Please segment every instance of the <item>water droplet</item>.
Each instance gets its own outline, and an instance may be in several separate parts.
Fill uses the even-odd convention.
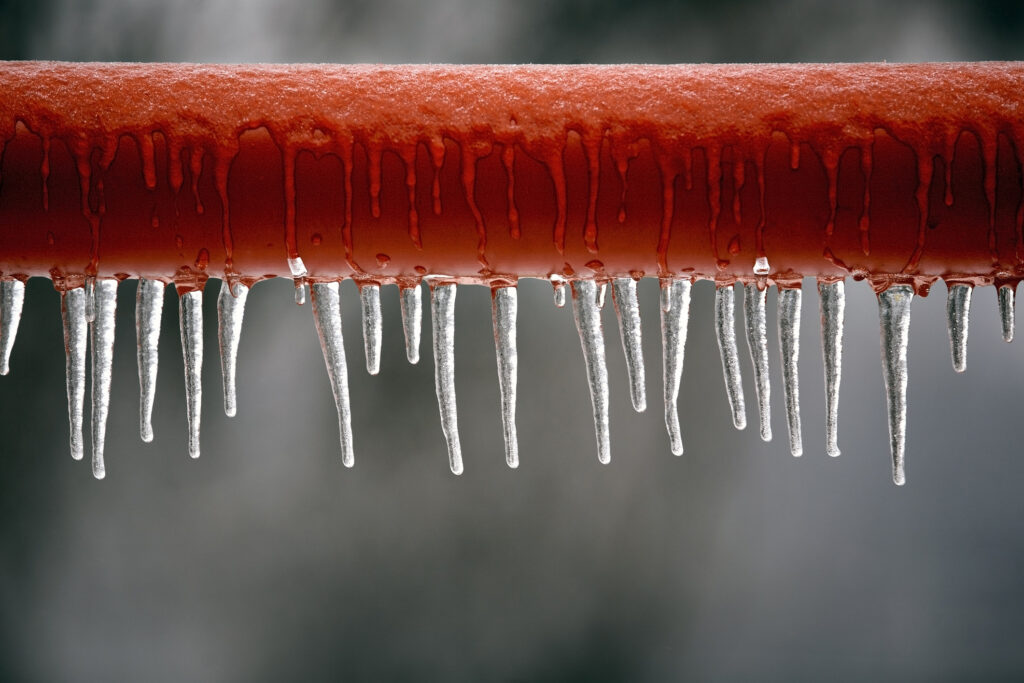
[[[753,272],[757,275],[767,275],[770,271],[770,265],[766,256],[759,256],[755,261]]]
[[[209,251],[205,248],[201,248],[197,254],[195,262],[195,269],[202,271],[206,269],[209,263],[210,257]]]
[[[389,265],[391,258],[387,254],[381,253],[376,254],[376,260],[379,268],[385,268]]]
[[[311,236],[311,241],[312,245],[316,246],[320,246],[322,242],[322,235],[319,233],[313,233]]]

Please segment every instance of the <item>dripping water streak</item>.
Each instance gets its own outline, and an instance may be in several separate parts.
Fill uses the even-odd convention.
[[[756,397],[758,402],[760,426],[760,436],[763,441],[770,441],[772,437],[770,418],[770,384],[767,339],[766,307],[767,289],[759,289],[756,284],[747,284],[744,289],[744,315],[747,343],[754,371]]]
[[[92,351],[92,472],[95,479],[103,479],[105,475],[104,452],[106,424],[109,410],[115,327],[116,301],[118,281],[111,279],[98,280],[95,287],[95,318],[90,327]]]
[[[442,429],[447,443],[451,471],[458,476],[463,473],[463,463],[457,421],[456,396],[454,378],[454,311],[456,292],[456,284],[440,284],[433,287],[431,294],[432,309],[433,350],[435,370],[435,386],[438,402]]]
[[[604,464],[610,463],[610,446],[608,400],[609,391],[605,355],[605,345],[598,301],[598,284],[592,280],[580,280],[572,282],[574,316],[580,339],[586,366],[594,416],[599,461]]]
[[[969,328],[969,316],[973,287],[963,284],[949,286],[946,306],[947,320],[947,326],[950,343],[953,367],[956,372],[961,373],[965,371]]]
[[[369,374],[378,375],[380,368],[380,361],[382,330],[382,320],[380,296],[380,286],[376,284],[368,284],[360,287],[360,293],[362,316],[362,326],[366,367]]]
[[[819,283],[820,315],[826,401],[826,451],[832,458],[840,455],[837,433],[838,421],[838,403],[842,366],[845,301],[845,291],[843,281]]]
[[[518,364],[516,338],[517,306],[517,289],[512,286],[495,288],[492,293],[492,321],[496,352],[506,459],[508,466],[516,469],[519,465],[518,443],[515,419],[516,407],[517,369]]]
[[[0,375],[7,375],[9,371],[9,361],[19,326],[23,307],[25,292],[25,283],[19,280],[2,280],[0,284]]]
[[[912,287],[908,285],[894,285],[878,295],[882,350],[882,366],[887,398],[889,430],[894,482],[898,485],[905,484],[905,472],[904,468],[907,409],[906,399],[908,378],[907,355],[911,306],[914,295]]]
[[[783,371],[783,390],[786,407],[788,433],[791,453],[795,458],[803,454],[802,443],[798,372],[800,327],[802,300],[802,291],[798,289],[786,289],[779,292],[778,307],[778,329]]]
[[[338,416],[340,443],[343,465],[351,468],[354,463],[354,456],[347,368],[343,339],[339,289],[337,281],[327,283],[313,283],[311,287],[312,307],[315,325],[325,362]]]
[[[621,340],[626,360],[633,407],[638,412],[644,412],[646,408],[645,373],[642,349],[641,322],[637,292],[637,282],[631,278],[615,278],[613,282],[613,301],[618,320]]]
[[[138,282],[135,315],[137,342],[137,358],[140,392],[140,435],[143,442],[153,441],[152,417],[158,369],[158,350],[164,295],[164,282],[140,278]]]
[[[1001,322],[1003,340],[1008,343],[1012,342],[1014,334],[1014,317],[1015,295],[1014,287],[1010,285],[1003,285],[998,288],[998,304]]]
[[[401,289],[400,303],[407,358],[410,364],[417,364],[419,360],[419,354],[422,320],[422,298],[421,287],[417,285]]]
[[[88,325],[85,316],[85,289],[81,287],[61,292],[61,306],[66,356],[66,380],[70,434],[70,448],[73,459],[81,460],[84,454],[83,435],[83,422]]]
[[[743,430],[746,426],[745,406],[735,334],[734,309],[734,294],[733,285],[716,288],[715,296],[715,320],[716,334],[720,352],[726,389],[735,428]]]
[[[227,281],[223,281],[218,296],[217,308],[218,312],[218,337],[220,356],[225,414],[229,417],[235,416],[237,411],[236,366],[238,351],[246,303],[250,287],[238,281],[233,286]]]
[[[188,446],[190,458],[198,458],[200,454],[200,423],[202,396],[203,328],[202,307],[202,291],[190,291],[180,295],[179,300],[180,333],[184,363],[186,403],[189,431]]]
[[[665,421],[670,440],[671,452],[676,455],[681,455],[684,451],[677,407],[684,361],[685,348],[687,337],[691,289],[692,283],[688,280],[674,280],[662,282],[661,328],[662,338]]]

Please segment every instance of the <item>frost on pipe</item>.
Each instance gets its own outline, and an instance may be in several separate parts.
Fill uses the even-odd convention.
[[[609,459],[603,332],[597,314],[612,283],[634,406],[646,405],[634,280],[647,276],[662,280],[664,407],[672,452],[682,453],[682,430],[676,408],[684,355],[690,282],[707,278],[717,285],[716,321],[727,377],[740,377],[733,298],[737,283],[744,292],[763,438],[769,435],[763,292],[770,286],[796,291],[804,277],[817,277],[822,301],[829,453],[835,456],[844,279],[866,280],[881,297],[885,364],[897,479],[902,479],[907,375],[901,336],[912,295],[924,295],[940,277],[950,286],[950,330],[955,366],[965,367],[969,295],[975,286],[997,286],[1004,338],[1013,338],[1013,294],[1021,276],[1024,65],[1015,63],[884,65],[581,66],[238,66],[24,63],[0,63],[0,373],[8,368],[27,277],[49,276],[63,297],[72,455],[81,458],[86,325],[105,353],[114,281],[130,278],[177,286],[185,321],[181,334],[192,377],[202,363],[197,304],[210,276],[227,282],[218,307],[226,413],[235,411],[235,355],[242,326],[242,293],[269,276],[293,278],[299,303],[313,285],[315,317],[338,406],[343,462],[352,464],[347,375],[337,311],[336,282],[351,277],[361,291],[367,369],[379,369],[379,286],[400,286],[408,359],[418,361],[423,280],[433,283],[433,325],[450,339],[456,285],[480,284],[500,293],[495,328],[508,463],[519,463],[514,440],[514,285],[523,276],[551,281],[558,306],[565,303],[568,284],[589,370],[600,460]],[[145,290],[139,300],[140,426],[146,439],[158,348],[147,332],[161,314]],[[784,393],[791,450],[801,450],[797,389],[797,339],[787,332],[799,315],[799,296],[784,296]],[[461,471],[450,348],[436,348],[438,394],[452,471]],[[102,474],[105,360],[101,356],[93,420],[97,475]],[[190,453],[199,454],[200,386],[189,383]],[[737,427],[744,422],[739,383],[731,385]]]

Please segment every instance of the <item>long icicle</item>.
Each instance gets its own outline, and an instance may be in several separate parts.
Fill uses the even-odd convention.
[[[410,287],[401,287],[400,292],[400,303],[407,358],[409,363],[414,364],[419,363],[422,320],[422,288],[418,285]]]
[[[662,339],[665,421],[670,440],[671,453],[682,456],[684,449],[678,415],[678,399],[684,362],[686,340],[687,342],[690,300],[692,283],[688,280],[662,280],[660,315]]]
[[[953,368],[957,373],[965,372],[966,366],[967,346],[969,330],[969,317],[973,287],[965,284],[956,284],[950,286],[948,290],[946,311],[947,315],[947,327],[950,343]]]
[[[893,470],[893,481],[898,485],[905,484],[905,446],[907,411],[906,400],[908,377],[907,355],[911,306],[914,295],[912,287],[908,285],[894,285],[878,295],[882,347],[883,375],[887,395],[888,417]]]
[[[158,351],[165,286],[162,281],[140,278],[137,286],[135,316],[137,344],[137,361],[140,390],[140,436],[143,442],[153,442],[152,415],[155,397],[158,368]]]
[[[435,372],[435,386],[439,408],[442,429],[447,443],[451,471],[457,475],[463,474],[463,464],[457,419],[456,396],[454,378],[454,316],[456,292],[456,284],[437,284],[431,290],[432,310],[433,349]]]
[[[783,371],[783,390],[786,407],[788,433],[791,453],[795,458],[803,454],[799,391],[798,366],[800,343],[799,345],[802,298],[801,288],[780,290],[778,302],[778,329]]]
[[[83,424],[88,326],[85,315],[85,290],[83,286],[61,292],[61,308],[66,356],[66,380],[70,435],[70,448],[73,459],[82,460],[84,453]]]
[[[354,454],[347,367],[343,338],[340,304],[339,286],[337,282],[322,283],[314,282],[311,286],[312,307],[315,325],[325,362],[338,416],[340,447],[343,465],[351,468],[354,463]]]
[[[492,321],[496,352],[506,459],[508,466],[516,469],[519,465],[518,441],[515,418],[516,412],[517,369],[518,365],[516,337],[517,311],[517,288],[513,286],[503,286],[492,289]]]
[[[645,373],[642,347],[641,322],[637,292],[637,282],[632,278],[615,278],[612,284],[613,301],[619,325],[620,336],[626,360],[633,407],[638,412],[645,412],[646,406]]]
[[[1001,320],[1002,336],[1004,341],[1008,343],[1012,342],[1014,334],[1014,316],[1015,294],[1015,286],[1009,285],[1003,285],[998,288],[998,306]]]
[[[116,301],[118,281],[114,279],[97,280],[94,290],[94,320],[90,326],[92,353],[92,469],[95,479],[103,479],[105,475],[104,453],[106,425],[109,410],[115,327]]]
[[[845,307],[845,292],[844,281],[818,282],[822,346],[826,403],[826,451],[829,456],[836,457],[840,455],[838,444],[838,402],[841,379]]]
[[[237,356],[247,299],[250,288],[239,281],[230,286],[229,281],[222,281],[217,301],[218,319],[218,338],[222,376],[224,407],[225,414],[230,418],[237,414],[237,391],[236,380]]]
[[[770,383],[767,338],[766,306],[767,288],[760,289],[757,284],[747,284],[744,288],[744,317],[747,343],[754,371],[755,389],[759,412],[760,436],[763,441],[771,441],[772,437],[770,409]]]
[[[732,285],[715,288],[715,320],[716,334],[719,347],[726,389],[735,428],[743,430],[746,426],[745,403],[741,381],[739,361],[735,335],[734,290]]]
[[[608,400],[609,393],[605,352],[605,345],[598,301],[598,284],[592,280],[577,280],[572,282],[573,311],[580,339],[587,371],[588,381],[592,402],[599,461],[607,465],[610,461],[609,413]]]
[[[0,375],[7,375],[10,369],[9,364],[11,354],[21,319],[25,293],[25,283],[19,280],[1,280],[0,285]]]
[[[190,457],[194,459],[200,457],[200,425],[202,398],[203,330],[202,301],[202,291],[194,290],[180,294],[179,301],[180,333],[184,363],[186,403],[189,430],[188,447]]]
[[[381,341],[382,335],[382,319],[380,295],[380,286],[376,284],[367,284],[359,287],[362,313],[362,324],[367,372],[372,375],[378,375],[380,368]]]

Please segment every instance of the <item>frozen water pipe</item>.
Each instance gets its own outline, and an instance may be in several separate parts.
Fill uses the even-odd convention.
[[[908,329],[911,301],[941,278],[949,285],[949,332],[955,370],[965,368],[968,314],[974,286],[997,287],[1005,339],[1013,338],[1013,294],[1022,274],[1024,64],[628,66],[253,66],[0,62],[0,373],[6,373],[28,277],[50,277],[62,295],[72,456],[82,458],[87,337],[93,339],[92,456],[95,476],[104,476],[103,444],[117,279],[140,278],[136,311],[143,439],[149,439],[162,285],[178,289],[192,456],[200,455],[202,294],[209,276],[224,280],[218,300],[225,411],[234,413],[234,359],[249,289],[262,278],[292,277],[300,303],[308,291],[337,405],[343,463],[352,465],[354,451],[337,282],[350,277],[360,288],[367,369],[378,371],[381,285],[399,285],[409,360],[418,361],[423,282],[429,286],[437,393],[452,472],[461,473],[452,343],[457,286],[474,284],[492,287],[495,340],[507,463],[519,465],[515,425],[517,280],[526,277],[550,279],[559,304],[569,289],[586,362],[601,462],[608,462],[608,385],[600,308],[609,289],[618,315],[634,407],[644,410],[647,398],[635,280],[655,276],[662,285],[663,399],[671,452],[683,453],[676,403],[682,378],[691,283],[712,279],[718,288],[715,323],[735,426],[747,424],[732,289],[741,285],[762,439],[770,439],[767,334],[780,335],[789,448],[802,454],[797,365],[802,278],[817,277],[826,375],[828,453],[836,456],[845,279],[864,280],[877,292],[895,482],[904,483]],[[766,330],[764,290],[780,288],[779,330]]]

